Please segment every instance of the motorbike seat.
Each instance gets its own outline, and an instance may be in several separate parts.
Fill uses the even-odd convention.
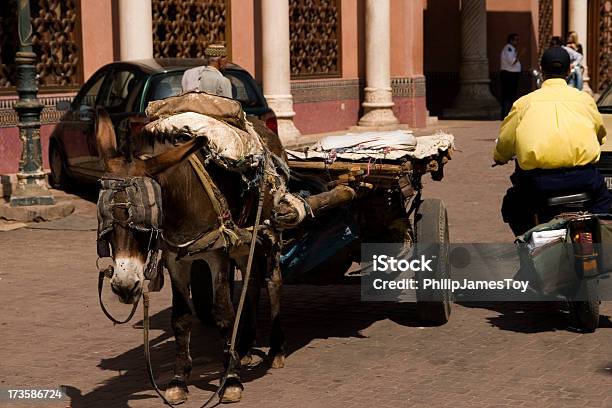
[[[588,193],[580,193],[578,194],[574,194],[562,196],[551,197],[547,199],[548,206],[559,206],[563,205],[568,206],[579,205],[583,205],[592,199]]]

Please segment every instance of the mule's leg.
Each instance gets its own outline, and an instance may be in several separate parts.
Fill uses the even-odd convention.
[[[230,267],[230,258],[224,251],[215,251],[206,254],[206,259],[213,276],[214,294],[213,317],[222,337],[224,341],[224,365],[227,375],[227,379],[224,387],[221,391],[221,402],[225,403],[236,402],[240,401],[243,388],[238,373],[240,366],[240,361],[239,357],[232,365],[231,357],[229,351],[229,345],[231,334],[235,314],[230,293],[228,273],[234,269]]]
[[[280,249],[276,249],[273,253],[270,266],[271,270],[270,276],[266,277],[266,284],[270,303],[271,315],[271,322],[270,345],[269,356],[272,368],[283,368],[285,364],[285,348],[286,344],[285,337],[281,322],[280,301],[282,282],[282,278],[280,266]]]
[[[255,346],[256,334],[257,312],[260,290],[260,272],[263,266],[262,264],[254,261],[250,275],[247,290],[244,307],[242,312],[237,349],[239,355],[241,359],[241,365],[249,365],[252,360],[251,349]],[[246,271],[247,262],[247,258],[243,258],[235,262],[241,271]]]
[[[176,345],[176,360],[174,370],[174,376],[166,388],[165,396],[168,401],[174,404],[178,404],[187,401],[188,390],[186,381],[192,369],[192,360],[190,356],[189,347],[192,317],[189,301],[189,289],[191,262],[180,261],[176,262],[174,256],[170,256],[166,263],[170,274],[172,290],[172,310],[171,325],[174,332]]]

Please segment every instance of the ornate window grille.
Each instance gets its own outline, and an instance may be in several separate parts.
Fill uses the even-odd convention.
[[[82,82],[82,61],[81,54],[80,9],[78,0],[40,0],[31,2],[31,12],[33,31],[33,44],[34,50],[37,55],[36,67],[38,74],[39,86],[41,91],[75,90]],[[3,4],[0,8],[0,92],[13,92],[16,84],[15,54],[18,50],[17,21],[17,0],[3,0]]]
[[[289,0],[290,24],[290,40],[291,74],[292,78],[325,77],[341,77],[341,15],[340,0]]]
[[[230,13],[229,0],[152,0],[154,56],[158,58],[186,57],[197,58],[202,58],[207,45],[212,43],[226,45],[231,56],[230,37]]]
[[[589,63],[589,72],[591,79],[591,86],[594,92],[603,92],[612,82],[612,1],[608,0],[600,0],[591,3],[589,20],[590,26],[590,38],[588,51]]]
[[[538,62],[543,54],[548,47],[552,37],[553,17],[553,0],[539,0],[538,5],[538,42],[539,46],[538,55]]]

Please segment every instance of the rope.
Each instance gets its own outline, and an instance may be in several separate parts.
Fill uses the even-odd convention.
[[[131,320],[134,315],[138,305],[139,300],[133,304],[131,311],[127,318],[121,321],[114,318],[106,308],[103,303],[101,293],[102,295],[102,290],[105,277],[108,274],[112,274],[112,267],[107,268],[107,269],[99,271],[98,284],[98,289],[99,303],[104,314],[110,320],[115,324],[124,324]]]
[[[143,288],[143,334],[144,352],[147,369],[147,372],[150,382],[154,388],[155,391],[165,404],[171,407],[177,406],[169,402],[165,397],[159,388],[155,381],[150,357],[149,329],[149,316],[148,312],[149,306],[149,293],[147,288]]]
[[[243,277],[243,285],[234,323],[233,326],[229,352],[230,359],[228,367],[218,388],[200,408],[206,408],[211,402],[215,396],[220,394],[224,387],[227,380],[230,369],[235,366],[238,361],[238,356],[235,350],[236,341],[240,320],[246,297],[254,255],[255,248],[257,241],[257,231],[260,225],[265,193],[263,191],[264,183],[264,179],[262,176],[261,180],[258,206],[251,240],[246,270]]]
[[[238,330],[247,292],[257,239],[257,231],[261,222],[261,216],[265,197],[264,188],[265,177],[261,177],[260,190],[258,206],[250,244],[249,253],[246,270],[243,277],[243,285],[239,302],[233,326],[229,352],[230,361],[218,388],[200,408],[205,408],[211,403],[215,396],[219,396],[225,385],[231,368],[235,367],[239,360],[235,348]],[[172,407],[176,406],[169,402],[162,393],[155,381],[150,356],[149,331],[149,317],[148,313],[149,303],[149,293],[147,289],[143,287],[143,332],[144,352],[149,380],[155,391],[162,400],[165,405]]]

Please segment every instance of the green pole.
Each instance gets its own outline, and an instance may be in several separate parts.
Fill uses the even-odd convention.
[[[43,106],[37,98],[38,89],[35,64],[36,57],[32,45],[32,31],[29,0],[18,0],[18,28],[20,47],[15,59],[17,67],[18,78],[17,83],[17,91],[20,98],[13,108],[17,111],[19,119],[19,134],[22,144],[22,152],[15,190],[10,199],[10,206],[48,205],[55,203],[54,199],[47,187],[45,175],[42,169],[42,148],[40,136],[40,116]]]

